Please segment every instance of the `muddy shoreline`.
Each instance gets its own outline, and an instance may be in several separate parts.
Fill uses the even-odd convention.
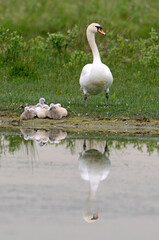
[[[12,113],[0,112],[0,128],[15,128],[24,128],[47,129],[62,129],[66,131],[77,132],[101,132],[105,133],[130,135],[135,134],[159,136],[159,119],[151,119],[139,118],[135,119],[125,118],[100,118],[87,116],[79,117],[71,117],[69,116],[60,120],[44,119],[38,119],[36,118],[32,120],[22,121],[16,113]]]

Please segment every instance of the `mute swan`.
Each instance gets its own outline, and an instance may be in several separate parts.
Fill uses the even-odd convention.
[[[41,98],[40,97],[39,102],[36,106],[35,110],[38,117],[39,118],[43,118],[41,119],[46,118],[47,114],[49,110],[49,107],[46,103],[45,98]]]
[[[49,132],[49,142],[52,143],[57,143],[55,144],[59,143],[67,137],[67,132],[57,129],[51,129]]]
[[[33,108],[29,108],[27,105],[25,108],[25,110],[20,116],[21,119],[24,120],[28,120],[33,119],[36,115],[36,113],[34,109]]]
[[[105,35],[100,25],[96,23],[91,23],[87,28],[87,29],[86,33],[88,42],[92,51],[93,58],[93,62],[92,64],[88,64],[83,67],[80,78],[80,85],[83,90],[85,103],[85,106],[87,106],[87,93],[94,95],[101,93],[102,91],[106,91],[106,99],[107,101],[106,106],[110,105],[109,104],[108,102],[109,94],[109,89],[112,84],[113,80],[113,77],[111,72],[109,68],[104,64],[101,61],[100,55],[95,40],[95,33],[99,32],[100,33],[104,35]]]
[[[28,129],[30,128],[26,129],[28,128],[21,128],[20,130],[23,135],[25,140],[32,140],[36,141],[39,145],[41,147],[43,146],[48,142],[49,138],[50,131],[42,130]]]
[[[35,137],[36,130],[35,130],[31,128],[20,128],[20,130],[23,135],[25,140],[34,140],[34,135]]]
[[[59,109],[59,107],[55,107],[55,105],[54,104],[50,104],[50,108],[47,114],[47,117],[54,119],[61,119],[62,118],[62,114]]]
[[[61,107],[61,105],[62,104],[58,103],[53,105],[56,107],[57,109],[57,107]],[[52,105],[51,103],[50,106]]]
[[[44,146],[48,141],[49,139],[49,131],[43,130],[37,130],[34,137],[35,141],[38,143],[40,147]]]
[[[53,103],[49,105],[51,106],[49,107],[54,106],[57,108],[58,108],[58,111],[59,109],[62,115],[62,117],[64,117],[68,115],[68,113],[66,109],[60,106],[62,105],[60,103],[54,104]]]
[[[40,97],[39,102],[43,108],[44,107],[45,107],[49,109],[49,107],[46,103],[46,102],[45,98],[41,98]]]
[[[48,141],[51,143],[59,143],[67,137],[67,132],[64,131],[59,129],[51,129],[47,131],[45,130],[38,130],[27,128],[20,128],[20,130],[23,135],[25,140],[35,140],[41,146],[45,145]]]
[[[91,223],[97,220],[99,216],[99,213],[97,212],[93,214],[91,210],[91,202],[92,202],[94,198],[100,182],[107,178],[109,174],[110,170],[110,161],[107,154],[107,142],[103,153],[95,149],[91,149],[86,151],[86,141],[84,140],[83,148],[83,152],[79,154],[81,155],[80,156],[78,160],[78,165],[81,177],[83,179],[90,182],[90,190],[87,198],[84,205],[83,212],[83,217],[86,222]]]
[[[58,108],[60,111],[62,115],[62,117],[66,117],[68,114],[67,110],[63,107],[58,107]]]
[[[61,104],[57,103],[59,104],[55,104],[51,103],[50,106],[50,108],[47,116],[54,119],[61,119],[62,117],[66,117],[68,114],[67,110],[65,108],[61,107]]]
[[[43,105],[40,103],[39,102],[36,106],[35,110],[38,118],[42,118],[42,119],[47,117],[48,111],[49,113],[49,108],[47,104],[46,107],[44,103]]]

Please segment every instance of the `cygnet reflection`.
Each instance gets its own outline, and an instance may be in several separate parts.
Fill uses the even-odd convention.
[[[29,128],[21,128],[20,130],[25,140],[34,140],[34,137],[36,133],[36,130]]]
[[[58,129],[42,130],[37,130],[25,128],[21,128],[20,130],[22,134],[23,135],[25,140],[33,140],[37,142],[40,147],[41,147],[47,144],[48,143],[56,143],[56,144],[61,142],[61,141],[67,137],[67,132]]]
[[[91,203],[93,200],[97,191],[100,182],[107,178],[108,175],[110,171],[110,161],[108,157],[107,148],[107,141],[103,153],[95,149],[91,149],[86,151],[86,140],[84,140],[83,146],[83,150],[80,154],[78,161],[78,165],[81,177],[83,179],[90,182],[90,188],[88,196],[86,199],[83,210],[83,217],[86,222],[90,223],[94,222],[99,218],[99,214],[98,212],[94,213],[92,213],[91,207]]]

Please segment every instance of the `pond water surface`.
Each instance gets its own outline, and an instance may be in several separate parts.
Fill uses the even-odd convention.
[[[3,240],[43,239],[47,240],[54,239],[89,239],[93,240],[97,239],[121,240],[125,239],[134,240],[139,239],[150,240],[158,240],[159,232],[159,138],[133,137],[113,136],[95,133],[94,134],[80,133],[70,133],[60,130],[46,130],[20,129],[20,131],[13,132],[4,130],[0,132],[0,235]]]

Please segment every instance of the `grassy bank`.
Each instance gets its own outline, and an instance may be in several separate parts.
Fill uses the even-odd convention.
[[[159,118],[159,100],[158,96],[159,90],[159,17],[157,12],[158,2],[154,0],[148,1],[128,1],[124,0],[116,1],[112,4],[108,1],[84,1],[77,1],[76,4],[72,1],[23,1],[22,4],[19,0],[11,1],[0,2],[1,21],[0,38],[0,79],[1,83],[0,94],[0,109],[3,110],[22,112],[21,105],[32,104],[36,104],[40,97],[45,97],[48,103],[55,102],[59,102],[68,109],[70,116],[76,115],[81,116],[86,115],[102,117],[136,117]],[[107,34],[106,37],[98,35],[96,37],[97,43],[101,52],[102,61],[110,67],[114,77],[114,82],[110,90],[110,108],[105,108],[105,94],[102,93],[96,96],[88,96],[88,106],[86,110],[84,106],[83,94],[80,89],[79,84],[79,78],[83,66],[93,60],[86,40],[85,33],[86,25],[94,21],[100,23]]]

